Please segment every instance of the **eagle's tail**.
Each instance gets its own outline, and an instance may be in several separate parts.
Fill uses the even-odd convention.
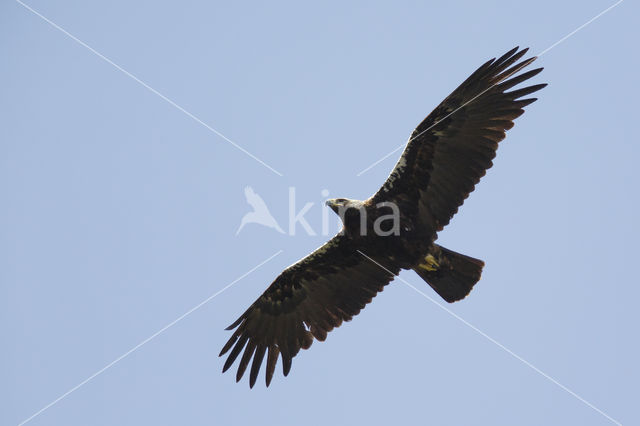
[[[454,252],[438,245],[434,245],[429,252],[413,269],[422,278],[444,299],[450,303],[463,299],[471,290],[474,285],[479,281],[484,263],[482,260],[477,259]]]

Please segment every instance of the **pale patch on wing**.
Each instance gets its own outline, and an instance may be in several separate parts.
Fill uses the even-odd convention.
[[[403,172],[407,164],[405,156],[406,150],[401,156],[389,175],[383,186],[383,191],[387,192],[393,188],[394,183],[397,179]]]
[[[337,238],[342,234],[339,231],[335,236],[325,243],[306,256],[303,257],[297,261],[285,268],[284,272],[291,269],[300,263],[304,261],[310,261],[319,256],[324,254],[327,250],[340,243],[340,238]]]

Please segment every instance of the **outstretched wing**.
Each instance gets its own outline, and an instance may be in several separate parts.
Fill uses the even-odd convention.
[[[223,368],[223,372],[229,369],[244,348],[235,380],[241,379],[251,359],[253,358],[250,374],[250,387],[254,385],[265,355],[268,351],[266,367],[266,385],[270,384],[279,354],[282,358],[283,375],[287,376],[291,367],[292,359],[300,350],[310,348],[314,338],[324,342],[328,332],[359,313],[362,308],[398,274],[399,269],[386,258],[375,253],[367,253],[367,248],[358,247],[351,239],[339,234],[305,258],[283,271],[267,289],[228,330],[238,327],[221,351],[220,357],[231,349]],[[380,264],[379,265],[364,257],[359,250]]]
[[[523,108],[536,100],[536,98],[520,99],[546,86],[546,84],[538,84],[507,92],[511,88],[538,74],[543,68],[536,69],[516,75],[521,70],[535,60],[535,57],[516,63],[529,49],[520,50],[516,47],[499,58],[488,61],[478,69],[454,91],[429,115],[414,130],[402,155],[386,182],[372,198],[374,204],[383,201],[394,201],[405,211],[419,218],[424,231],[433,235],[446,226],[481,178],[492,165],[499,142],[505,138],[505,132],[514,125],[513,120],[523,114]]]

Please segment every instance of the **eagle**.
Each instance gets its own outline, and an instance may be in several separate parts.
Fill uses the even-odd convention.
[[[315,340],[324,341],[330,331],[353,318],[402,270],[412,269],[448,303],[464,299],[480,279],[484,261],[455,252],[435,243],[438,233],[448,224],[480,179],[492,165],[499,143],[526,107],[538,98],[527,97],[547,85],[537,84],[510,90],[540,73],[543,68],[520,72],[537,58],[521,59],[529,50],[516,47],[497,59],[493,58],[482,65],[432,111],[413,131],[399,160],[378,192],[365,201],[342,198],[328,200],[326,204],[342,218],[342,230],[322,246],[301,260],[285,269],[264,292],[227,330],[235,330],[220,352],[220,356],[228,354],[222,370],[227,371],[242,352],[235,380],[239,382],[251,362],[249,385],[253,388],[266,355],[266,387],[270,385],[279,357],[284,377],[290,372],[293,358],[303,349],[308,349]]]

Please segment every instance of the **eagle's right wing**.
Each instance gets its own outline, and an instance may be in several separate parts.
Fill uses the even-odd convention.
[[[375,253],[367,253],[367,248],[359,247],[348,237],[338,234],[324,245],[303,259],[283,271],[267,289],[227,330],[237,328],[222,350],[220,357],[231,349],[222,371],[229,369],[244,348],[236,376],[238,382],[253,357],[250,373],[250,387],[254,385],[267,350],[266,383],[268,387],[272,378],[278,357],[282,357],[283,375],[287,375],[291,367],[292,358],[302,349],[309,348],[314,339],[324,341],[328,332],[359,313],[362,308],[398,274],[399,269],[386,258]]]

